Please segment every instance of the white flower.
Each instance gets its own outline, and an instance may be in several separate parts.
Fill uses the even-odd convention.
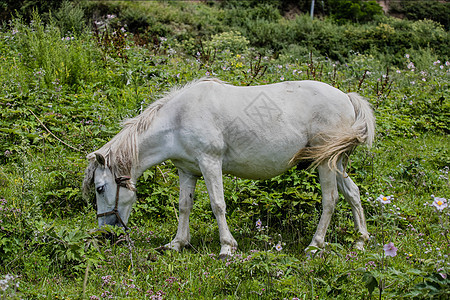
[[[434,206],[438,211],[442,211],[444,209],[448,206],[447,201],[445,198],[435,197],[434,196],[434,200],[431,206]]]
[[[274,246],[277,251],[281,251],[283,249],[280,241],[279,243]]]
[[[391,199],[393,199],[393,196],[386,196],[380,195],[376,200],[383,204],[387,204],[391,203]]]

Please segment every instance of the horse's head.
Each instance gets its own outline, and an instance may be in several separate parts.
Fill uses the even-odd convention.
[[[132,206],[136,200],[136,193],[133,185],[128,176],[116,176],[114,172],[101,154],[97,153],[88,155],[89,165],[86,171],[85,178],[83,184],[83,190],[85,197],[90,197],[92,189],[95,188],[95,194],[97,206],[97,211],[98,223],[100,227],[104,225],[117,225],[125,228],[129,218]]]

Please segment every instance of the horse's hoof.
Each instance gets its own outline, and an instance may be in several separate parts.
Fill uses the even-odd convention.
[[[232,254],[219,254],[219,259],[223,261],[227,261],[229,257],[230,259],[232,256],[230,255]]]
[[[356,241],[355,245],[354,246],[355,249],[357,250],[364,251],[364,241]]]
[[[305,251],[306,257],[309,258],[309,259],[314,257],[322,251],[322,249],[316,246],[310,245],[305,249]]]
[[[223,245],[221,248],[221,250],[219,256],[219,260],[220,258],[223,262],[224,261],[233,256],[233,254],[236,249],[237,248],[229,245]]]
[[[161,246],[154,249],[154,250],[161,254],[165,252],[166,250],[170,250],[171,249],[165,246]]]

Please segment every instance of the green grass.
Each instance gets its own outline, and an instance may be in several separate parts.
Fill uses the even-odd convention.
[[[321,299],[414,298],[444,298],[449,296],[449,207],[439,213],[431,206],[432,196],[449,198],[448,168],[450,164],[448,62],[430,49],[404,53],[400,66],[387,68],[381,56],[353,53],[346,62],[339,62],[317,55],[298,56],[291,54],[258,58],[259,53],[251,49],[243,36],[235,33],[214,36],[204,43],[204,51],[194,57],[184,51],[200,46],[164,41],[156,49],[134,45],[132,34],[116,36],[116,40],[108,41],[88,32],[67,41],[56,26],[44,25],[36,15],[32,26],[16,20],[10,28],[3,28],[0,34],[0,208],[0,281],[0,296],[7,298],[95,299],[110,296],[117,299],[278,299]],[[239,245],[235,256],[226,261],[216,259],[220,249],[217,227],[203,182],[199,181],[191,221],[192,247],[179,253],[167,252],[159,255],[154,249],[170,241],[177,231],[176,212],[178,192],[177,173],[170,162],[147,171],[139,181],[138,200],[130,219],[130,240],[106,241],[94,230],[97,225],[93,205],[81,198],[80,188],[86,164],[85,154],[98,148],[119,131],[120,120],[134,115],[173,86],[210,74],[237,85],[272,83],[285,80],[315,79],[335,85],[344,91],[357,91],[368,98],[374,108],[377,121],[376,144],[370,149],[360,148],[353,154],[349,172],[360,188],[371,238],[363,252],[351,248],[356,237],[349,205],[340,199],[327,235],[327,245],[319,255],[307,259],[304,250],[313,236],[320,214],[320,188],[315,170],[291,171],[272,180],[257,182],[226,176],[224,180],[229,225]],[[396,257],[386,257],[382,247],[391,241],[398,249]],[[393,195],[392,202],[383,207],[375,200],[380,195]],[[222,39],[229,48],[209,56]],[[255,223],[259,218],[267,228],[258,232]],[[273,247],[280,242],[283,249],[279,252]]]

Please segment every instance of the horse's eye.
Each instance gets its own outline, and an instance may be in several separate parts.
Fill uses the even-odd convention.
[[[105,188],[105,186],[103,185],[96,188],[97,193],[101,194],[102,193],[104,192]]]

